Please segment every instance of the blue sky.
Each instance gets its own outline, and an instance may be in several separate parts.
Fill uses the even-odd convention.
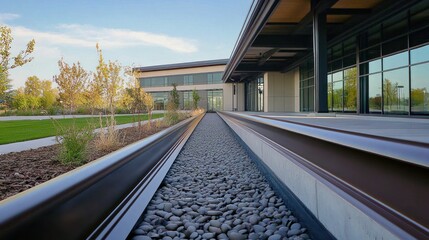
[[[69,63],[80,61],[84,68],[93,72],[97,63],[96,42],[101,45],[105,59],[118,61],[125,66],[144,66],[225,58],[229,58],[251,4],[252,0],[130,0],[119,1],[107,0],[102,1],[74,0],[49,1],[45,0],[15,0],[5,2],[0,10],[0,24],[11,27],[14,38],[12,50],[15,54],[20,50],[25,48],[25,44],[32,39],[36,39],[36,46],[33,61],[27,65],[10,71],[10,75],[14,88],[23,86],[27,77],[35,75],[42,79],[52,80],[53,75],[58,74],[58,60],[62,58]]]

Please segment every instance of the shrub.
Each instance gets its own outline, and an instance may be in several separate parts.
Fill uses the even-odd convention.
[[[101,114],[99,118],[100,122],[100,132],[99,132],[97,137],[95,140],[95,145],[98,151],[99,150],[103,151],[110,150],[108,151],[113,150],[120,146],[121,145],[121,141],[119,132],[115,129],[116,125],[116,123],[114,119],[110,119],[110,121],[109,122],[109,117],[106,116],[106,126],[104,129],[103,124],[102,118]]]
[[[52,119],[57,132],[56,136],[56,140],[60,145],[60,150],[59,159],[61,163],[66,164],[79,165],[85,162],[87,157],[88,151],[87,153],[88,144],[93,138],[93,132],[94,128],[89,124],[83,127],[79,127],[74,119],[71,125],[65,126],[62,125],[55,120]]]

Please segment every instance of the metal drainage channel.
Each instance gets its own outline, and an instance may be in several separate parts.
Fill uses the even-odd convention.
[[[401,238],[429,239],[429,178],[429,144],[373,136],[369,135],[295,123],[264,117],[245,116],[232,113],[222,112],[221,116],[225,117],[236,124],[248,129],[270,142],[279,152],[310,170],[313,175],[325,180],[337,187],[346,193],[350,202],[357,201],[367,207],[360,210],[366,211],[370,209],[383,217],[374,219]]]
[[[149,137],[58,177],[15,196],[0,202],[0,239],[126,239],[168,171],[185,143],[204,115],[200,115],[184,121]]]

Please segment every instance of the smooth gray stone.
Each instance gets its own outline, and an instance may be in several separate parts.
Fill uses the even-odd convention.
[[[300,234],[301,233],[300,229],[296,229],[292,230],[289,230],[287,233],[287,235],[288,237]]]
[[[260,225],[255,225],[254,224],[253,229],[255,233],[260,233],[265,231],[266,230],[265,227],[264,227]]]
[[[260,220],[259,216],[255,215],[253,215],[249,217],[249,223],[253,224],[257,224]]]
[[[193,232],[190,236],[191,239],[193,239],[197,238],[199,234],[197,232]]]
[[[210,210],[205,213],[209,216],[217,216],[222,215],[222,212],[220,211]]]
[[[217,238],[218,239],[229,239],[227,235],[224,233],[222,233],[218,235]]]
[[[218,234],[222,233],[222,230],[220,228],[212,226],[209,226],[208,231],[209,229],[209,232]]]
[[[280,227],[278,231],[281,236],[286,237],[287,235],[287,233],[289,229],[287,227],[281,226],[283,227]]]
[[[201,236],[205,239],[209,239],[214,238],[215,234],[216,233],[205,233]]]
[[[183,215],[183,211],[179,209],[172,209],[172,213],[177,216],[179,217]]]
[[[292,230],[301,229],[301,224],[297,223],[293,223],[290,228]]]
[[[268,240],[281,240],[282,238],[282,236],[278,234],[275,234],[270,236],[269,235]]]
[[[164,227],[168,230],[176,230],[177,229],[179,225],[175,223],[170,223],[168,224]]]
[[[238,232],[234,231],[229,231],[227,234],[228,237],[232,240],[244,240],[247,238],[244,235]]]
[[[196,231],[197,230],[195,226],[191,225],[187,228],[187,231],[191,232],[191,233]]]
[[[152,230],[153,228],[153,226],[149,225],[143,225],[139,227],[141,230],[142,228],[142,230],[147,232]]]
[[[228,206],[227,204],[227,208],[230,210],[237,210],[238,208],[238,206],[233,204],[229,204]]]
[[[164,204],[164,211],[171,212],[172,208],[173,204],[172,206],[172,203],[168,202]]]
[[[134,240],[152,240],[152,238],[147,236],[138,235],[136,236],[135,236],[131,239]]]
[[[234,225],[238,225],[242,223],[241,219],[235,219],[233,222]]]
[[[168,236],[173,238],[174,237],[178,235],[178,232],[174,231],[167,231],[166,233]]]
[[[218,220],[210,220],[210,222],[209,222],[211,226],[219,228],[221,226],[221,222]]]
[[[260,239],[259,235],[256,233],[250,233],[248,237],[248,238],[252,240],[256,240]]]
[[[138,235],[142,235],[145,234],[145,231],[139,228],[138,228],[134,230],[134,234]]]
[[[224,223],[224,224],[221,225],[221,228],[222,232],[226,233],[227,232],[231,229],[231,226],[229,225]]]

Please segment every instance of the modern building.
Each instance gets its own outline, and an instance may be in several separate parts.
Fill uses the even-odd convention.
[[[222,80],[222,76],[228,59],[222,59],[220,60],[203,61],[195,62],[163,65],[135,68],[141,85],[145,91],[152,94],[155,102],[155,110],[165,110],[170,92],[173,88],[172,85],[176,83],[180,99],[180,109],[191,109],[193,101],[192,95],[192,91],[196,90],[200,96],[199,107],[209,110],[217,111],[221,110],[233,111],[232,110],[244,111],[244,94],[238,94],[244,90],[244,83],[238,84],[225,84]]]
[[[256,0],[253,4],[230,60],[227,65],[223,77],[225,83],[245,83],[245,109],[251,111],[286,112],[347,112],[361,114],[381,114],[412,115],[429,114],[429,0],[368,0],[362,1],[350,0]]]
[[[351,0],[254,0],[230,59],[136,68],[139,73],[141,86],[154,95],[158,109],[163,109],[173,82],[177,84],[180,92],[182,108],[189,108],[192,89],[198,90],[202,99],[200,106],[210,110],[225,110],[279,112],[311,112],[322,113],[333,112],[362,114],[429,115],[429,0],[367,0],[363,1]]]

